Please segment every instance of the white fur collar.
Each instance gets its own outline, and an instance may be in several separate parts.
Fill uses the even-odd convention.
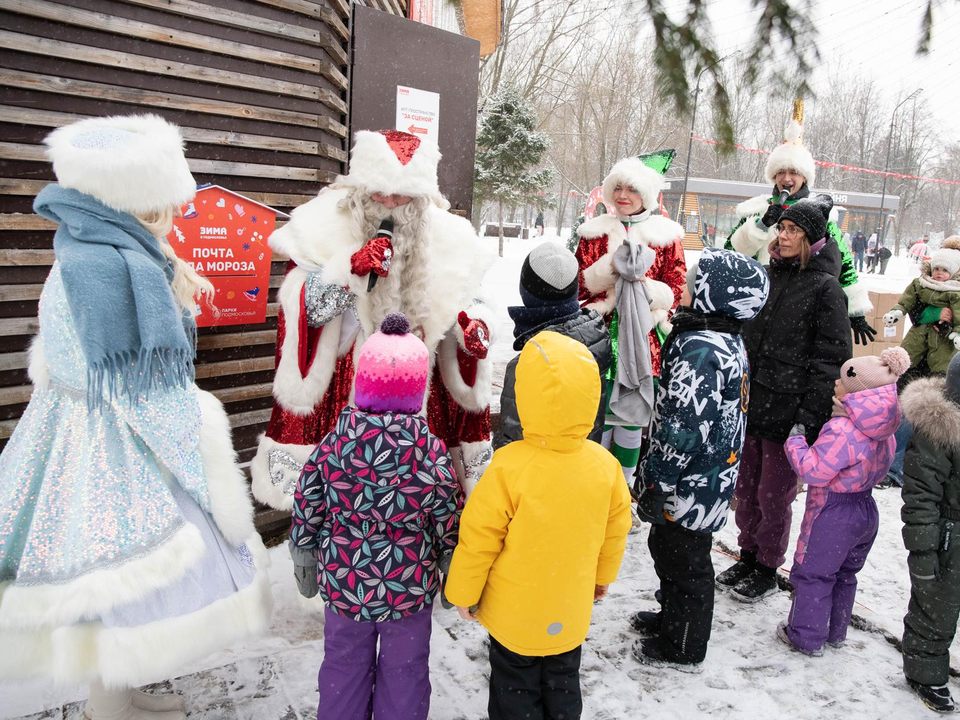
[[[741,217],[748,217],[758,215],[762,215],[766,210],[769,205],[769,195],[761,195],[753,197],[738,204],[736,208],[737,214]]]
[[[578,229],[578,235],[584,239],[593,239],[607,235],[609,248],[612,252],[626,239],[635,244],[641,244],[653,247],[666,247],[683,238],[684,234],[682,226],[670,219],[658,214],[652,213],[645,218],[628,226],[630,231],[625,231],[622,222],[614,215],[604,215],[596,217],[582,224]]]

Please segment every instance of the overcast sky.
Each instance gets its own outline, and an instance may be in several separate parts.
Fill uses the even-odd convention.
[[[815,89],[819,78],[838,68],[874,77],[888,86],[892,98],[900,91],[904,98],[917,88],[921,89],[942,129],[944,142],[960,142],[960,0],[942,0],[936,10],[931,53],[921,57],[916,56],[922,16],[928,0],[813,0],[813,18],[819,31],[818,45],[822,63],[812,80]],[[715,37],[722,50],[729,51],[747,45],[758,13],[750,10],[750,0],[715,0],[709,6]],[[815,102],[829,102],[829,98],[820,95]],[[802,6],[798,0],[793,5]]]

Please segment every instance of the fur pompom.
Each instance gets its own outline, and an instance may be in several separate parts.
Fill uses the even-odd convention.
[[[960,236],[951,236],[942,241],[941,248],[942,249],[960,250]]]
[[[902,376],[909,368],[911,364],[909,354],[901,347],[892,347],[883,351],[880,356],[881,362],[889,367],[891,371],[898,377]]]

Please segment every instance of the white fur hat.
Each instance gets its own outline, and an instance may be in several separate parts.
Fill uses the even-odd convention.
[[[941,268],[948,270],[952,278],[960,269],[960,239],[954,237],[950,237],[943,241],[942,247],[931,254],[930,265],[932,269]]]
[[[772,151],[767,161],[765,173],[767,179],[771,184],[775,184],[775,175],[782,170],[795,170],[805,177],[807,188],[811,187],[815,183],[816,171],[816,166],[812,155],[802,143],[803,101],[799,98],[794,101],[793,116],[788,126],[784,142]]]
[[[185,160],[182,137],[178,127],[155,115],[129,115],[86,119],[54,130],[45,140],[47,151],[60,185],[92,196],[118,211],[140,214],[181,206],[193,198],[196,192],[196,183]]]
[[[616,213],[616,205],[613,198],[613,193],[616,186],[621,183],[629,186],[639,193],[643,201],[644,209],[656,211],[658,204],[658,198],[664,182],[663,176],[645,164],[639,158],[631,157],[618,161],[603,181],[602,190],[604,202],[609,212]]]
[[[437,178],[437,168],[441,155],[436,144],[405,132],[395,130],[357,131],[347,176],[339,176],[336,182],[363,187],[371,193],[396,194],[415,197],[422,196],[441,199]]]

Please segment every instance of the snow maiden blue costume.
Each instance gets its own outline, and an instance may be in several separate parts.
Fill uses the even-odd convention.
[[[193,385],[193,319],[182,316],[170,287],[173,271],[154,238],[132,214],[177,205],[193,194],[186,184],[179,131],[158,117],[95,118],[55,131],[47,141],[60,185],[47,186],[36,199],[36,212],[60,223],[54,242],[56,261],[40,295],[39,334],[32,346],[29,369],[34,395],[0,459],[0,679],[47,677],[58,683],[100,682],[107,687],[130,687],[166,679],[184,664],[265,628],[271,608],[265,552],[253,525],[251,503],[232,448],[228,418],[217,399]],[[129,159],[140,152],[155,160],[166,144],[177,176],[146,170]]]

